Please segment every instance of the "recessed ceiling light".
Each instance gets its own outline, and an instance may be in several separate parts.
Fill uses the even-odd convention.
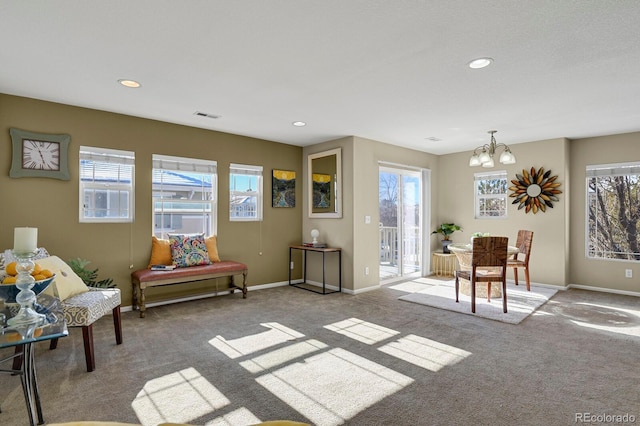
[[[306,126],[306,122],[300,121],[294,121],[292,124],[293,126],[300,127]]]
[[[141,87],[141,84],[138,82],[133,80],[125,79],[119,79],[118,82],[122,85],[129,88],[137,88]]]
[[[493,62],[493,59],[488,57],[484,57],[482,58],[478,58],[473,60],[468,63],[469,67],[473,69],[478,69],[483,68],[489,65]]]

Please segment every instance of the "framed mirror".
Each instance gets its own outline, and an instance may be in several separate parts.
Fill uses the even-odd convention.
[[[308,193],[309,218],[342,218],[341,199],[341,148],[337,148],[330,150],[308,155]]]

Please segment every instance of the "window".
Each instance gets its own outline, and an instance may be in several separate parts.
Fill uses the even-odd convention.
[[[80,202],[79,217],[80,222],[133,222],[134,214],[134,174],[135,152],[80,146],[80,163],[79,198]]]
[[[153,162],[152,180],[153,202],[153,234],[159,238],[167,238],[167,233],[203,233],[207,235],[216,235],[217,203],[217,163],[213,161],[158,155],[154,154],[152,158]]]
[[[640,163],[624,163],[620,164],[592,165],[586,167],[586,207],[587,211],[586,256],[592,258],[611,259],[640,261]]]
[[[498,172],[480,173],[475,173],[475,219],[488,218],[507,218],[507,176],[506,171],[496,171]]]
[[[230,221],[262,221],[263,190],[262,166],[243,165],[230,163]]]

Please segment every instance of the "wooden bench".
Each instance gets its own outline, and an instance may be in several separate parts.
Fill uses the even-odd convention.
[[[247,287],[246,282],[248,271],[247,265],[234,261],[222,261],[207,265],[178,268],[168,271],[162,271],[147,269],[138,270],[131,273],[132,291],[132,309],[135,310],[139,307],[141,319],[145,317],[146,306],[145,289],[149,287],[179,284],[218,278],[223,277],[229,277],[229,290],[232,294],[235,289],[241,290],[245,299],[247,295]],[[243,275],[243,282],[241,287],[235,284],[234,279],[234,275]]]

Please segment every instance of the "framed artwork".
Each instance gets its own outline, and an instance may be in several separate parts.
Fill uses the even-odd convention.
[[[53,178],[63,180],[69,180],[68,159],[68,148],[70,141],[70,134],[45,134],[32,132],[11,128],[10,133],[12,140],[12,162],[10,172],[10,178],[35,177]]]
[[[312,176],[313,188],[313,208],[323,209],[327,209],[331,207],[331,175],[314,173]]]
[[[296,172],[283,170],[274,169],[272,172],[272,207],[277,208],[291,208],[295,207],[295,194]]]
[[[535,215],[538,211],[545,212],[547,208],[554,208],[553,202],[559,202],[558,195],[563,192],[558,188],[562,185],[556,181],[559,175],[552,175],[550,170],[545,171],[541,166],[537,171],[535,167],[531,167],[530,171],[523,169],[521,174],[516,174],[516,179],[511,180],[512,186],[508,188],[513,192],[508,196],[516,199],[511,204],[518,204],[518,210],[524,208],[526,213],[532,212]]]

